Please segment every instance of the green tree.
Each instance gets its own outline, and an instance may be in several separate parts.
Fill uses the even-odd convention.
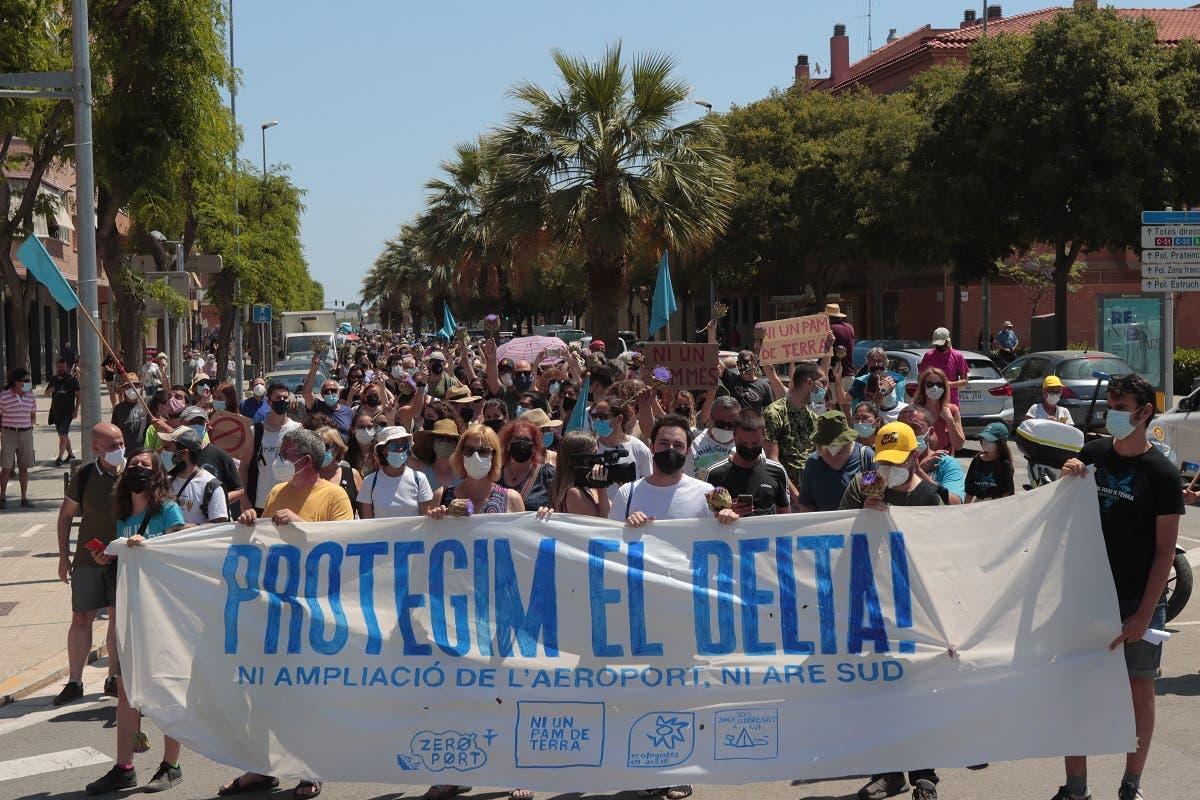
[[[616,336],[617,314],[631,261],[642,254],[632,251],[639,239],[686,256],[703,254],[724,230],[735,194],[731,162],[724,153],[723,138],[716,122],[708,117],[675,125],[675,117],[687,103],[688,87],[676,74],[672,58],[657,54],[635,57],[629,65],[623,64],[620,45],[615,45],[596,63],[555,50],[551,54],[563,85],[551,90],[524,81],[510,92],[521,106],[488,140],[499,158],[499,169],[491,193],[497,205],[498,227],[504,236],[577,249],[584,257],[593,333],[608,341]]]
[[[11,301],[10,313],[13,335],[9,345],[16,366],[30,368],[29,311],[38,291],[36,281],[17,272],[12,246],[33,233],[35,216],[52,217],[65,198],[53,198],[42,191],[42,180],[50,166],[62,156],[71,133],[71,105],[66,100],[33,100],[0,98],[0,165],[6,170],[27,171],[29,177],[21,181],[0,180],[0,267]],[[71,63],[69,20],[61,14],[61,4],[52,0],[0,0],[0,73],[69,70]]]
[[[1007,261],[998,260],[994,266],[998,275],[1016,284],[1026,296],[1030,303],[1030,317],[1035,316],[1042,298],[1055,287],[1055,255],[1047,252],[1028,252],[1015,259]],[[1068,290],[1073,293],[1081,286],[1087,263],[1077,260],[1071,267],[1068,284]]]

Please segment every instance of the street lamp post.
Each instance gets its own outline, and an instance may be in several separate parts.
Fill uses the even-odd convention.
[[[263,166],[262,189],[260,203],[260,221],[265,215],[265,201],[267,190],[267,180],[268,174],[265,132],[278,124],[277,119],[261,123],[262,145],[262,162]],[[273,362],[270,356],[270,327],[264,325],[262,335],[262,354],[264,370]]]
[[[244,354],[244,326],[245,306],[235,306],[232,342],[234,350],[235,375],[232,380],[237,402],[240,407],[245,373]],[[231,75],[230,88],[231,114],[235,131],[237,127],[236,105],[237,85],[236,69],[234,55],[234,17],[233,0],[228,0],[229,54]],[[234,236],[234,254],[236,259],[240,251],[240,213],[238,196],[239,156],[238,137],[235,137],[232,168],[233,182]],[[240,280],[234,280],[231,301],[240,297]]]
[[[709,307],[710,319],[712,312],[712,307],[716,304],[715,289],[715,282],[710,270],[709,285]],[[706,109],[706,114],[709,115],[713,113],[713,107],[712,103],[702,99],[692,101],[696,104]]]

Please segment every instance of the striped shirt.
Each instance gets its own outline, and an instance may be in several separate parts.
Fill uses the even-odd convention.
[[[36,399],[32,393],[26,392],[19,393],[14,389],[7,389],[0,393],[0,422],[4,427],[17,428],[28,428],[32,426],[32,420],[36,407]]]

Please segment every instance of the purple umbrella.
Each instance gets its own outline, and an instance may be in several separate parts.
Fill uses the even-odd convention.
[[[532,362],[540,352],[557,348],[565,350],[568,346],[564,341],[556,337],[540,336],[530,336],[513,339],[497,347],[497,355],[498,359],[510,358],[514,361],[523,360]],[[561,358],[548,358],[545,363],[557,363]]]

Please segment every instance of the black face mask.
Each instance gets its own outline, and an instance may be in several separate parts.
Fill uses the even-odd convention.
[[[532,375],[524,374],[514,374],[514,387],[519,391],[524,391],[529,389],[533,382]]]
[[[686,458],[684,454],[672,448],[664,451],[655,452],[653,456],[653,462],[660,472],[666,475],[673,475],[679,472],[683,468]]]
[[[367,406],[374,407],[378,407],[380,404],[380,399],[378,395],[368,395],[365,401]]]
[[[498,419],[491,419],[483,422],[484,425],[490,428],[494,431],[498,432],[504,427],[504,420]]]
[[[564,397],[561,401],[561,405],[564,410],[569,411],[573,410],[577,403],[577,398],[573,397]]]
[[[509,453],[513,460],[519,463],[525,463],[531,458],[533,450],[533,443],[527,439],[521,438],[511,440],[510,444]]]
[[[464,423],[468,423],[474,418],[474,409],[470,407],[462,407],[459,412],[459,416]]]
[[[271,402],[271,406],[272,412],[278,415],[282,415],[286,413],[289,407],[289,401],[286,399],[278,399]]]
[[[444,367],[444,363],[439,361],[431,361],[429,367],[431,374],[442,374]]]
[[[125,477],[126,484],[131,491],[135,493],[139,493],[145,491],[149,486],[152,474],[151,470],[141,467],[135,467],[126,470]]]
[[[746,461],[757,461],[763,452],[762,446],[739,445],[735,448],[738,456]]]

